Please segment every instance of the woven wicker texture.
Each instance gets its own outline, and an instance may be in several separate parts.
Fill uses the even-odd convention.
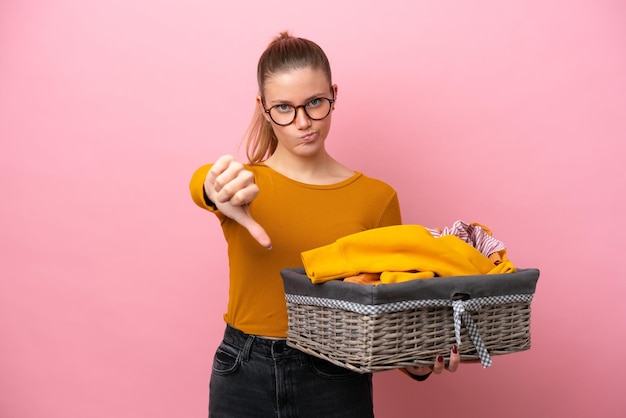
[[[456,343],[452,307],[427,307],[408,309],[403,311],[368,315],[322,306],[314,306],[287,302],[289,317],[288,344],[310,354],[327,360],[337,365],[361,372],[372,372],[417,365],[432,365],[436,356],[448,353],[452,345]],[[470,313],[491,356],[519,352],[530,348],[530,303],[506,303],[485,306]],[[462,327],[460,351],[462,361],[478,361],[479,357],[465,327]]]

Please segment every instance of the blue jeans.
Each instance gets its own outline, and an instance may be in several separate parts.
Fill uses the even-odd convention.
[[[357,373],[330,363],[287,346],[285,340],[272,340],[246,334],[228,325],[223,340],[215,353],[210,383],[209,418],[269,418],[273,417],[286,418],[298,417],[303,418],[373,418],[372,375]]]

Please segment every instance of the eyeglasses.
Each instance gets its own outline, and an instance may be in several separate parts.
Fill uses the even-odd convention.
[[[306,116],[312,120],[321,120],[326,118],[330,113],[335,99],[330,99],[322,97],[318,97],[311,100],[306,104],[298,106],[294,106],[286,104],[280,104],[273,106],[269,109],[265,109],[264,98],[262,101],[265,113],[269,114],[270,118],[276,125],[283,126],[289,126],[295,119],[299,108],[303,108]]]

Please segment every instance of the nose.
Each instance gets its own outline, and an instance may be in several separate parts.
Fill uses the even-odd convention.
[[[305,129],[309,127],[311,125],[312,121],[308,116],[305,111],[305,110],[304,106],[299,106],[296,110],[296,115],[294,121],[295,124],[298,129]]]

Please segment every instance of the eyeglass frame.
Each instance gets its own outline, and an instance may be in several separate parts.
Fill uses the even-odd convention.
[[[333,93],[333,100],[326,97],[315,97],[309,100],[306,104],[302,105],[295,106],[288,104],[284,103],[280,103],[273,106],[268,109],[265,108],[265,100],[262,95],[261,100],[264,112],[268,114],[271,121],[275,124],[282,127],[291,125],[297,117],[298,109],[302,108],[308,118],[312,120],[317,121],[322,120],[328,117],[332,111],[333,105],[336,100]],[[320,118],[314,118],[309,115],[307,111],[306,107],[311,101],[319,99],[323,99],[328,101],[330,106],[328,113],[324,117]],[[272,109],[278,106],[282,106],[287,105],[294,109],[294,114],[293,118],[289,123],[285,124],[281,124],[275,121],[270,113]]]

